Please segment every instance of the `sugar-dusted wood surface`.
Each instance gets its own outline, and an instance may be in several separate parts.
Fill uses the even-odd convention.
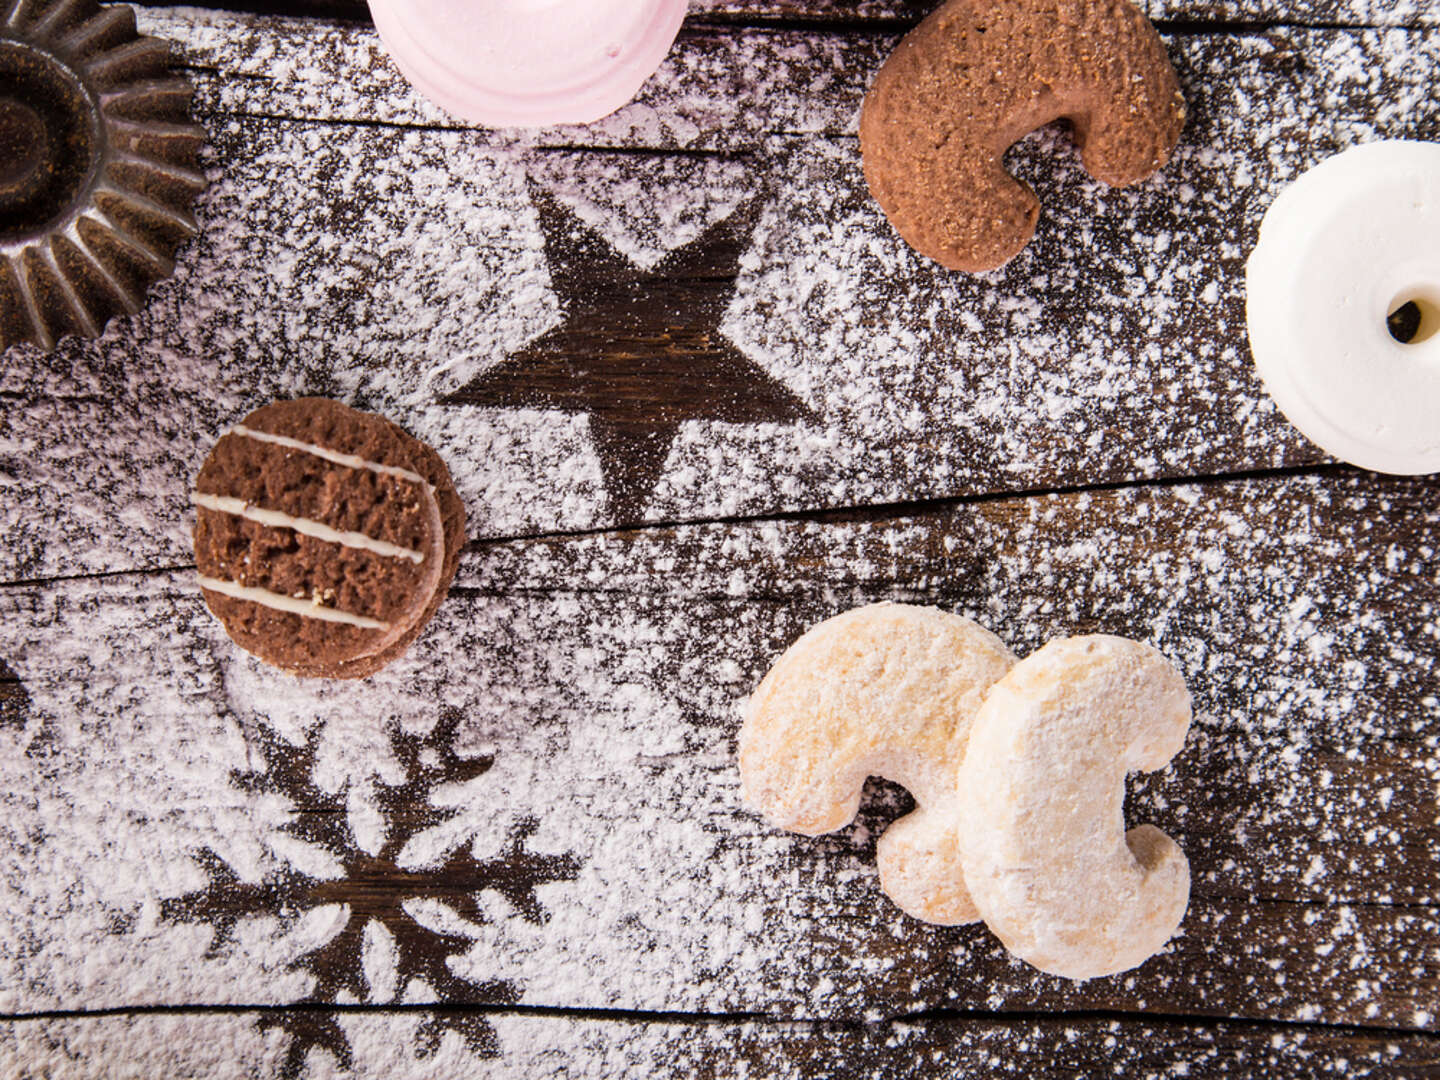
[[[1440,6],[1432,0],[1145,0],[1137,6],[1164,27],[1173,22],[1186,31],[1231,33],[1239,30],[1266,29],[1280,25],[1386,26],[1434,25],[1440,18]],[[937,6],[924,0],[692,0],[690,10],[697,18],[748,20],[793,20],[823,23],[839,21],[909,24],[917,22]],[[332,13],[345,13],[354,18],[366,18],[364,6],[349,0],[320,0],[333,5]]]
[[[326,19],[181,8],[142,9],[141,25],[176,42],[212,141],[201,233],[142,312],[95,341],[8,352],[0,372],[0,863],[0,1077],[514,1076],[1440,1076],[1440,489],[1432,479],[1379,478],[1328,461],[1277,414],[1253,375],[1244,334],[1243,265],[1264,208],[1295,174],[1339,148],[1385,136],[1434,138],[1435,5],[1155,2],[1193,114],[1175,162],[1140,189],[1113,193],[1086,180],[1060,131],[1038,134],[1013,157],[1046,205],[1038,240],[1007,270],[977,279],[934,271],[896,241],[863,190],[854,119],[872,72],[928,3],[709,0],[635,105],[591,128],[522,133],[467,130],[407,90],[355,5],[317,5]],[[909,796],[876,780],[856,825],[819,840],[777,833],[741,804],[733,749],[743,701],[780,650],[818,619],[876,599],[935,604],[977,618],[1025,655],[1057,635],[1104,631],[1155,643],[1184,670],[1197,704],[1187,748],[1165,772],[1132,778],[1126,815],[1169,831],[1190,856],[1195,888],[1181,935],[1137,972],[1075,985],[1012,961],[983,927],[935,928],[907,919],[877,892],[874,843]],[[325,393],[387,412],[441,449],[468,504],[472,538],[451,596],[408,658],[356,685],[291,681],[236,652],[204,609],[189,567],[187,485],[218,432],[258,403],[294,393]]]
[[[1161,25],[1176,23],[1186,30],[1232,32],[1288,25],[1333,26],[1428,26],[1440,22],[1440,7],[1432,0],[1144,0],[1138,6]],[[692,22],[732,22],[809,24],[821,29],[843,24],[897,29],[915,24],[937,6],[928,0],[690,0],[689,9]],[[303,14],[368,22],[369,11],[363,0],[307,0],[283,5],[274,0],[247,0],[227,6],[272,14]]]
[[[1060,134],[1043,134],[1017,151],[1017,169],[1040,189],[1047,209],[1037,241],[1004,271],[974,279],[927,266],[894,238],[865,191],[852,128],[864,87],[894,38],[852,30],[707,27],[688,33],[640,101],[592,128],[521,134],[462,131],[405,87],[366,26],[167,9],[143,13],[142,26],[182,43],[214,146],[201,235],[143,312],[94,343],[65,343],[52,355],[13,349],[0,376],[0,394],[29,406],[0,415],[0,473],[26,476],[0,509],[10,542],[0,561],[9,578],[179,565],[188,559],[186,481],[219,424],[278,394],[300,389],[338,394],[384,410],[449,451],[479,537],[526,535],[633,523],[708,519],[1301,465],[1321,460],[1260,391],[1243,340],[1243,262],[1265,207],[1285,182],[1332,151],[1370,138],[1433,135],[1432,82],[1440,61],[1438,32],[1290,30],[1278,35],[1190,35],[1170,39],[1193,114],[1177,158],[1158,179],[1119,193],[1088,182]],[[650,416],[619,441],[603,437],[624,425],[569,402],[465,394],[546,332],[575,333],[551,277],[614,273],[648,289],[634,302],[704,306],[743,362],[714,370],[680,402],[664,372],[648,386]],[[748,231],[732,285],[705,275],[740,210]],[[623,305],[581,327],[601,352],[628,316]],[[615,488],[613,448],[645,462],[636,484]],[[690,354],[666,344],[672,374],[685,374]],[[124,488],[125,514],[95,493]],[[753,374],[738,394],[729,369]],[[128,454],[94,454],[97,445],[135,448]]]
[[[512,1013],[493,1016],[497,1036],[512,1049],[505,1072],[491,1065],[495,1075],[568,1077],[605,1080],[615,1077],[705,1078],[747,1075],[786,1079],[837,1076],[938,1078],[1005,1076],[1065,1080],[1078,1076],[1263,1076],[1277,1080],[1309,1080],[1324,1076],[1391,1078],[1434,1076],[1434,1041],[1421,1036],[1260,1025],[1157,1020],[1132,1024],[1085,1016],[997,1020],[956,1015],[857,1026],[830,1022],[769,1023],[752,1019],[603,1017]],[[284,1068],[286,1054],[283,1033],[262,1031],[266,1013],[245,1011],[221,1015],[173,1013],[38,1021],[0,1032],[1,1050],[31,1054],[77,1078],[174,1075],[175,1062],[182,1062],[180,1075],[228,1080],[273,1075]],[[349,1010],[323,1013],[360,1044],[408,1044],[424,1026],[447,1013]],[[402,1075],[430,1078],[487,1074],[485,1069],[443,1049]],[[380,1068],[356,1055],[340,1073],[386,1080],[397,1075],[388,1059]]]
[[[11,952],[1,982],[6,1012],[55,1014],[163,1006],[468,1002],[486,1008],[458,1014],[449,1053],[505,1054],[486,1018],[543,1009],[860,1021],[953,1011],[996,1017],[1075,1011],[1138,1024],[1151,1015],[1281,1021],[1372,1046],[1374,1034],[1434,1033],[1440,987],[1435,659],[1439,522],[1431,485],[1338,472],[1198,485],[1144,487],[957,504],[906,517],[695,526],[481,545],[466,556],[453,596],[411,658],[361,686],[295,683],[233,652],[181,571],[64,581],[6,589],[0,644],[25,689],[24,722],[7,727],[4,784],[17,811],[4,823]],[[883,787],[854,826],[821,841],[775,833],[740,805],[732,751],[740,704],[777,650],[816,619],[880,598],[939,604],[980,618],[1024,653],[1056,635],[1100,629],[1155,642],[1185,668],[1198,704],[1196,727],[1172,768],[1133,783],[1130,814],[1175,834],[1192,860],[1195,894],[1180,938],[1136,973],[1077,985],[1040,975],[1009,959],[983,928],[930,928],[901,916],[875,893],[874,839],[905,797]],[[309,1012],[266,1013],[301,1049],[353,1047]],[[364,1050],[397,1068],[425,1040]]]

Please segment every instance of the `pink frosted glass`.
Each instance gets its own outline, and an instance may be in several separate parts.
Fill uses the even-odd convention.
[[[488,126],[531,126],[588,123],[607,115],[628,102],[663,60],[683,21],[687,0],[369,0],[374,23],[397,65],[416,88],[456,116]]]

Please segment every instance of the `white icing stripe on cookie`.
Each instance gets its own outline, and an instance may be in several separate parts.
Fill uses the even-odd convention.
[[[388,630],[391,625],[378,620],[323,606],[304,598],[287,596],[261,588],[241,585],[235,582],[198,575],[200,585],[204,588],[234,598],[252,602],[265,607],[323,621],[353,626],[365,629]]]
[[[378,463],[285,436],[248,428],[242,425],[235,425],[228,433],[258,441],[270,443],[310,454],[343,466],[371,471],[379,474],[394,476],[416,483],[431,487],[424,477],[410,470]]]
[[[298,533],[343,546],[368,551],[381,556],[408,559],[418,565],[425,560],[422,552],[385,541],[374,539],[362,533],[338,530],[312,519],[294,517],[283,512],[256,507],[238,498],[192,491],[191,500],[194,505],[215,511],[235,515],[268,526],[290,528]]]

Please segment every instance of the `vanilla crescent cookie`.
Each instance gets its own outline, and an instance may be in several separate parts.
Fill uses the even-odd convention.
[[[1179,926],[1188,904],[1189,872],[1185,855],[1166,834],[1147,824],[1124,833],[1123,810],[1126,771],[1160,769],[1181,749],[1191,717],[1190,696],[1178,671],[1154,648],[1115,637],[1097,635],[1054,641],[1016,665],[991,688],[974,721],[959,783],[961,819],[958,833],[966,882],[984,921],[1012,953],[1044,971],[1078,980],[1134,968],[1161,948]]]
[[[906,912],[931,923],[958,924],[978,918],[959,863],[955,777],[963,757],[971,723],[987,689],[1009,670],[1015,658],[998,638],[969,619],[932,609],[884,603],[857,609],[822,622],[796,641],[775,664],[751,698],[739,741],[740,766],[745,799],[778,827],[812,836],[842,828],[854,818],[866,778],[876,774],[904,785],[916,799],[917,809],[890,827],[879,841],[877,858],[883,890]]]
[[[1356,147],[1320,163],[1285,189],[1267,211],[1247,267],[1247,320],[1254,361],[1269,393],[1296,427],[1327,452],[1353,464],[1387,473],[1416,474],[1440,471],[1440,144],[1387,140]],[[1396,334],[1391,317],[1408,312],[1412,319],[1404,334]]]
[[[465,513],[445,465],[435,452],[386,419],[326,399],[308,398],[272,403],[252,413],[220,438],[200,471],[191,498],[197,513],[194,538],[199,579],[207,604],[236,643],[260,658],[297,675],[351,679],[371,674],[403,653],[435,612],[453,577],[464,540]]]

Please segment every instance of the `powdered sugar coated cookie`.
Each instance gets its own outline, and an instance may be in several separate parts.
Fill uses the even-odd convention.
[[[1180,750],[1191,719],[1190,696],[1178,671],[1156,649],[1116,637],[1097,635],[1054,641],[1021,662],[991,688],[974,721],[959,780],[961,823],[958,833],[967,885],[984,920],[1010,951],[1042,970],[1075,979],[1111,974],[1136,966],[1160,949],[1178,928],[1189,899],[1189,864],[1177,844],[1151,825],[1123,832],[1124,779],[1127,771],[1160,769]]]
[[[779,827],[811,836],[839,829],[854,819],[866,777],[876,774],[904,785],[916,799],[917,810],[894,824],[880,839],[877,858],[883,890],[905,911],[926,921],[952,925],[978,918],[965,884],[954,833],[957,821],[955,777],[964,754],[971,723],[987,689],[1010,669],[1015,658],[997,637],[970,620],[934,609],[879,603],[843,614],[813,627],[783,654],[752,697],[740,738],[740,766],[746,800]]]

